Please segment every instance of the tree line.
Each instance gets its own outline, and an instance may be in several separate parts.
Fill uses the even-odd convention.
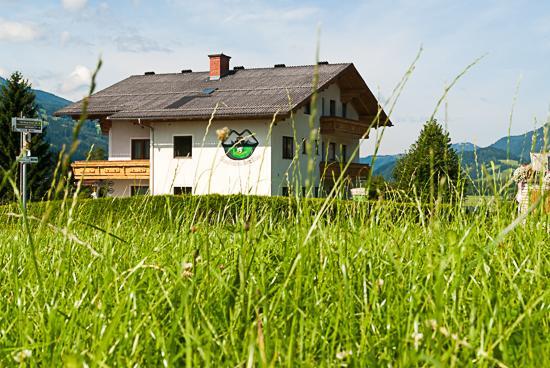
[[[38,110],[35,95],[28,80],[26,80],[20,72],[14,72],[0,89],[0,203],[8,202],[16,200],[16,194],[14,190],[14,184],[18,185],[20,166],[17,159],[21,152],[21,142],[20,133],[12,131],[11,123],[12,117],[38,118]],[[31,199],[38,200],[44,198],[49,189],[55,165],[54,157],[50,149],[50,145],[45,139],[47,126],[41,134],[33,134],[30,146],[31,155],[38,157],[38,163],[27,165],[27,178],[28,192]]]

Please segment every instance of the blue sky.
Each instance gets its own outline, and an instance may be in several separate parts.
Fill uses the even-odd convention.
[[[446,123],[454,142],[469,141],[484,146],[507,134],[510,114],[514,105],[511,133],[521,134],[546,121],[550,103],[550,1],[449,1],[445,0],[391,1],[346,1],[158,0],[51,0],[0,0],[0,75],[5,76],[16,69],[22,71],[37,87],[76,101],[85,94],[90,74],[100,54],[104,62],[98,81],[100,90],[130,75],[147,71],[172,72],[184,69],[207,70],[209,53],[223,52],[232,56],[232,65],[255,67],[284,63],[288,65],[310,64],[314,62],[318,30],[320,28],[320,59],[332,62],[354,62],[373,92],[383,101],[387,100],[422,46],[422,54],[392,114],[395,126],[386,130],[380,153],[402,153],[416,138],[423,123],[431,114],[444,89],[464,67],[479,57],[485,55],[451,90],[438,116],[441,122]],[[371,138],[362,151],[367,155],[373,147]],[[518,85],[517,103],[513,102]]]

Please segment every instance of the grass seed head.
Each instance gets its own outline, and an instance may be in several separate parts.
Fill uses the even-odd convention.
[[[31,357],[32,355],[32,351],[27,349],[26,349],[16,352],[12,355],[15,362],[19,363],[23,363],[26,359]]]
[[[218,140],[222,142],[225,141],[228,137],[230,133],[230,131],[228,127],[226,127],[216,130],[216,132]]]
[[[339,360],[343,360],[347,358],[347,357],[352,355],[353,354],[352,350],[348,350],[346,351],[341,351],[336,354],[336,358]]]

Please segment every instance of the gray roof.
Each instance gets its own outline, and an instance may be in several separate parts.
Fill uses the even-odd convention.
[[[215,116],[219,118],[251,118],[272,116],[277,112],[282,118],[308,101],[313,91],[314,65],[302,66],[232,70],[229,74],[218,80],[209,80],[209,72],[202,72],[144,75],[132,76],[90,96],[87,114],[91,118],[128,119],[209,119],[217,105]],[[320,64],[318,68],[318,86],[321,90],[336,81],[357,92],[357,101],[353,102],[359,113],[374,115],[378,108],[378,103],[352,64]],[[77,118],[82,114],[82,100],[55,112],[57,116],[67,115]]]

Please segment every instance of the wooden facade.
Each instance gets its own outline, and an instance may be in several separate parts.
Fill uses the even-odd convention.
[[[346,170],[346,163],[338,162],[326,162],[322,161],[324,162],[320,162],[320,171],[324,181],[328,181],[337,180],[345,168],[344,177],[353,181],[356,180],[366,179],[370,171],[370,165],[366,164],[354,163],[350,163]]]
[[[334,116],[321,116],[320,119],[320,131],[322,135],[326,135],[339,136],[359,139],[361,138],[365,139],[368,138],[368,127],[367,125],[356,120],[348,119],[340,117]]]
[[[77,161],[72,164],[73,175],[78,180],[86,181],[107,180],[119,180],[123,179],[136,180],[149,180],[149,176],[150,172],[149,167],[150,165],[149,160],[128,160],[120,161],[98,160],[92,161]]]

